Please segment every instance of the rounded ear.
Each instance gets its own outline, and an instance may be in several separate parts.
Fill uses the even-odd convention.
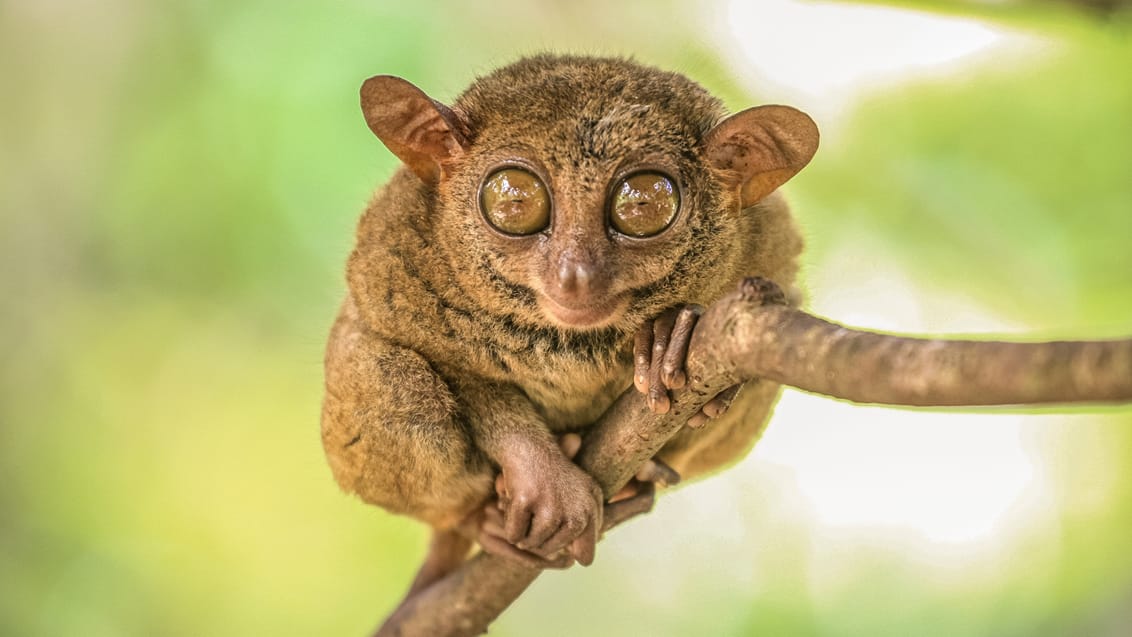
[[[727,118],[707,133],[702,142],[703,154],[709,163],[722,171],[740,190],[742,209],[753,205],[771,193],[802,169],[812,158],[818,147],[819,133],[816,125],[808,115],[792,107],[777,105],[768,105],[747,109]]]
[[[465,125],[454,112],[444,105],[431,99],[421,90],[406,80],[394,76],[380,75],[366,79],[360,90],[362,112],[369,127],[385,145],[424,181],[435,182],[441,176],[445,164],[463,153],[469,143]]]

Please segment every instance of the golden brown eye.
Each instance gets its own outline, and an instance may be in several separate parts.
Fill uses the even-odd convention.
[[[484,183],[481,189],[480,202],[481,209],[488,222],[495,228],[505,233],[515,235],[529,235],[540,231],[548,226],[550,215],[550,200],[546,188],[539,178],[524,169],[510,167],[493,172]]]
[[[610,223],[615,230],[628,236],[640,238],[649,237],[660,233],[672,223],[677,214],[680,202],[679,193],[671,180],[662,174],[653,172],[646,172],[633,175],[622,181],[614,191],[611,204]]]

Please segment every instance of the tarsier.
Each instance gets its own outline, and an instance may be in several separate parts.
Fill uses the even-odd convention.
[[[521,60],[477,80],[448,107],[403,79],[373,76],[361,87],[362,108],[369,127],[404,164],[370,202],[358,226],[356,247],[347,261],[348,294],[330,334],[321,439],[339,485],[372,504],[422,520],[435,530],[433,549],[415,585],[417,589],[459,565],[476,542],[485,550],[537,567],[592,562],[604,505],[597,483],[570,460],[578,438],[623,392],[635,386],[658,413],[669,409],[669,390],[682,388],[688,341],[699,312],[747,276],[764,276],[791,290],[803,241],[777,188],[808,164],[818,145],[818,131],[808,116],[788,106],[761,106],[727,116],[721,102],[688,78],[624,60],[545,55]],[[759,381],[721,391],[637,476],[664,484],[714,471],[742,457],[758,439],[779,391],[777,384]]]

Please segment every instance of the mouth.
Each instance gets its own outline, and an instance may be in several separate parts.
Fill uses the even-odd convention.
[[[555,323],[560,327],[575,329],[593,329],[607,327],[613,324],[624,312],[629,304],[627,298],[616,296],[601,300],[593,300],[578,304],[568,304],[558,301],[547,295],[539,295],[539,304],[544,313]]]

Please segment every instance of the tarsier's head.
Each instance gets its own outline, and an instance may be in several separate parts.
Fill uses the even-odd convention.
[[[818,130],[807,115],[786,106],[763,106],[726,117],[720,102],[688,78],[618,59],[542,56],[522,60],[476,81],[451,107],[438,103],[407,81],[386,75],[368,79],[362,87],[362,105],[369,127],[421,180],[426,196],[435,198],[432,223],[456,270],[459,283],[486,304],[525,323],[574,330],[617,328],[630,330],[672,304],[697,301],[706,289],[715,289],[737,242],[758,240],[740,235],[738,216],[779,187],[808,162],[817,148]]]

